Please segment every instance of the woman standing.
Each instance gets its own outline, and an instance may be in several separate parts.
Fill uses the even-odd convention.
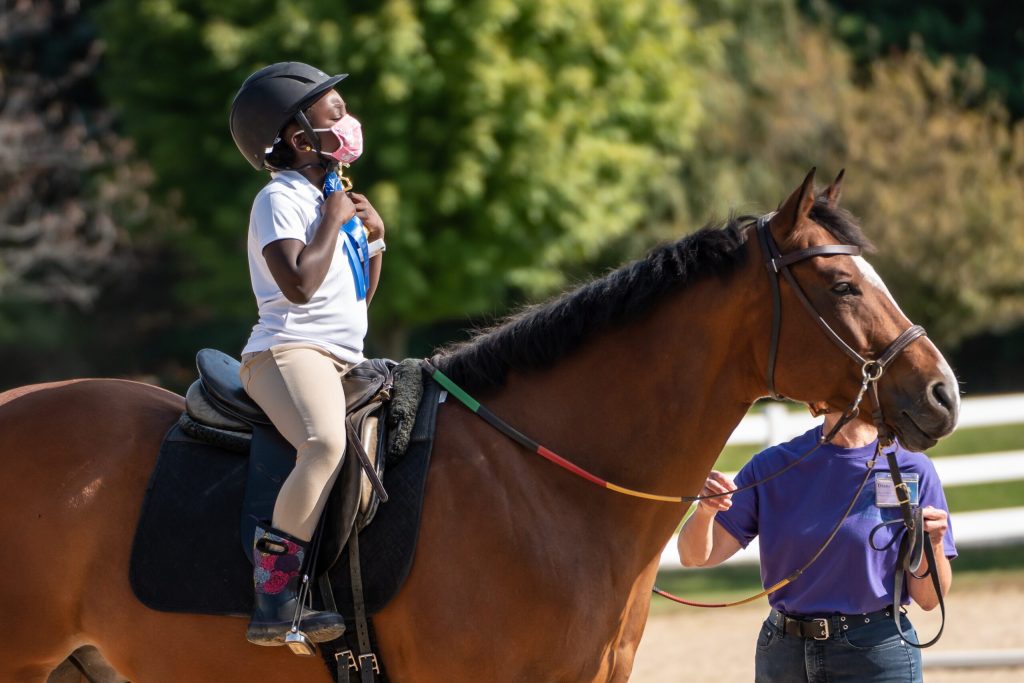
[[[826,552],[794,581],[768,596],[771,610],[757,639],[754,678],[759,682],[844,681],[859,682],[922,682],[921,652],[901,639],[892,614],[897,547],[878,552],[868,544],[868,534],[880,522],[901,518],[886,460],[881,457],[870,480]],[[701,501],[680,532],[678,547],[682,564],[687,567],[717,566],[759,536],[762,583],[771,587],[805,564],[827,539],[849,498],[864,478],[866,464],[875,452],[877,433],[873,425],[857,420],[845,425],[829,444],[779,477],[736,494]],[[926,540],[932,545],[941,592],[945,594],[953,579],[949,561],[957,555],[948,523],[948,507],[934,467],[926,456],[898,447],[897,460],[903,479],[910,487],[911,503],[922,507]],[[782,469],[812,448],[838,422],[839,414],[827,414],[824,424],[790,441],[764,450],[743,467],[734,481],[713,470],[701,495],[721,493],[755,482]],[[939,604],[930,578],[905,577],[902,605],[912,600],[927,611]],[[905,613],[900,615],[901,627],[909,639],[917,636]],[[882,546],[894,533],[888,527],[876,534],[875,545]],[[919,573],[928,568],[925,559]]]

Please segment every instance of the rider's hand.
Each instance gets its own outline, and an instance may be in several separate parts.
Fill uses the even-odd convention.
[[[356,206],[348,194],[342,191],[338,191],[333,193],[325,199],[322,209],[322,217],[321,224],[330,226],[334,229],[338,229],[352,218],[357,212]]]
[[[736,489],[734,482],[729,477],[718,471],[712,470],[709,475],[700,493],[701,496],[712,495],[732,491]],[[706,511],[716,513],[720,511],[727,510],[732,507],[732,494],[711,498],[699,501],[699,506]]]
[[[366,197],[360,193],[352,192],[348,192],[349,196],[353,200],[356,212],[369,232],[367,239],[371,242],[384,237],[385,229],[384,223],[375,209]]]

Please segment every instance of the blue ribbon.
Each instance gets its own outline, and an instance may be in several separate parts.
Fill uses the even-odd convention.
[[[343,239],[343,247],[348,259],[353,276],[356,292],[357,300],[364,300],[367,294],[369,282],[369,251],[367,239],[367,232],[359,216],[354,216],[341,226],[339,238]],[[324,191],[325,199],[336,191],[344,191],[340,178],[335,171],[330,171],[325,178]]]

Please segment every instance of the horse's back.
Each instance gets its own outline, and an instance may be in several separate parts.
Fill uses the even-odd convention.
[[[30,634],[45,633],[73,649],[96,610],[87,608],[90,602],[102,603],[115,592],[122,599],[97,608],[108,610],[128,597],[127,566],[132,537],[144,491],[162,439],[183,408],[183,400],[171,392],[140,383],[121,380],[88,379],[20,387],[0,394],[0,534],[12,551],[6,564],[7,580],[0,584],[0,605],[33,605],[20,614],[24,622],[15,630]],[[9,643],[11,650],[40,648],[40,659],[57,655],[61,646],[28,637],[24,643]]]

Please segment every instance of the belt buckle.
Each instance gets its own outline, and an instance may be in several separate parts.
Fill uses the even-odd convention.
[[[826,618],[817,618],[812,620],[820,629],[820,634],[811,637],[815,640],[827,640],[830,636],[829,620]]]

